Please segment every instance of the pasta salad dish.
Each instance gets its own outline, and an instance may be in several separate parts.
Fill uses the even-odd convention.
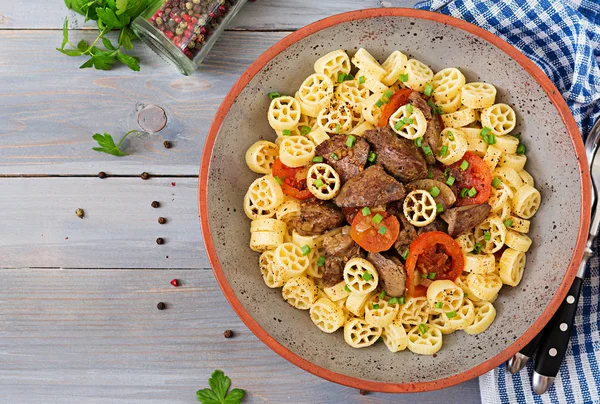
[[[516,287],[521,280],[532,241],[528,236],[530,220],[540,207],[541,196],[526,168],[526,148],[515,133],[516,113],[508,104],[496,102],[497,88],[486,82],[467,82],[461,70],[449,66],[435,73],[427,65],[396,50],[381,64],[367,50],[360,48],[351,58],[345,50],[332,51],[314,62],[314,72],[303,81],[295,94],[268,93],[271,102],[266,115],[273,132],[272,141],[260,140],[247,149],[246,162],[250,170],[262,176],[251,183],[242,203],[250,222],[250,248],[259,253],[258,266],[267,288],[281,288],[282,298],[297,309],[306,310],[315,326],[324,333],[342,332],[346,343],[355,348],[369,347],[381,338],[391,352],[406,350],[429,356],[442,349],[443,336],[459,330],[472,335],[484,332],[496,318],[494,302],[503,286]]]

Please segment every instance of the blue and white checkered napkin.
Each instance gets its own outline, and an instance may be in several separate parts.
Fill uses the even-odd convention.
[[[588,133],[600,114],[600,0],[430,0],[417,3],[416,8],[436,11],[459,18],[479,26],[502,38],[517,48],[539,66],[554,83],[565,98],[584,136]],[[594,256],[588,267],[569,348],[559,374],[549,392],[541,396],[534,395],[531,388],[532,362],[528,363],[527,370],[511,376],[503,365],[480,378],[481,396],[483,403],[600,403],[600,299],[600,259]],[[600,243],[596,242],[595,250],[600,256]]]

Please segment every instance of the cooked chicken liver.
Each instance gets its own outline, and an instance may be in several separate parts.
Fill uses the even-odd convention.
[[[477,205],[471,205],[453,208],[450,209],[441,215],[442,219],[448,223],[448,232],[453,238],[469,230],[483,222],[488,216],[491,209],[490,205],[486,204],[481,204]]]
[[[406,194],[403,185],[385,172],[381,166],[377,165],[368,168],[358,175],[348,180],[342,187],[339,194],[335,199],[336,204],[341,207],[368,207],[383,205],[390,202],[403,199]]]
[[[338,232],[332,235],[325,235],[323,241],[323,245],[325,252],[324,274],[322,280],[325,286],[332,286],[338,283],[342,280],[344,266],[349,259],[361,255],[360,247],[353,241],[350,235],[350,227],[348,226],[343,228],[341,232]]]
[[[447,233],[448,226],[447,223],[439,218],[436,218],[433,222],[423,227],[418,228],[417,233],[419,235],[423,234],[423,233],[435,231],[440,231],[446,233]]]
[[[332,203],[312,199],[302,203],[300,215],[289,221],[289,225],[293,227],[298,233],[304,236],[320,235],[331,229],[341,226],[346,218],[341,210]]]
[[[347,139],[347,135],[334,135],[334,136],[318,145],[316,149],[316,153],[324,158],[327,164],[331,165],[340,176],[343,183],[352,177],[357,175],[362,172],[367,161],[370,148],[366,140],[357,136],[355,144],[351,148],[346,145]]]
[[[427,177],[427,165],[421,153],[417,148],[412,141],[398,136],[388,127],[366,131],[364,134],[365,139],[369,142],[373,150],[377,155],[377,163],[381,164],[391,175],[403,181],[410,181]]]
[[[441,145],[440,135],[442,128],[441,124],[438,118],[432,115],[431,108],[419,92],[414,91],[409,95],[409,100],[412,105],[422,111],[427,121],[427,129],[423,138],[422,145],[428,145],[434,153],[435,154],[428,155],[423,154],[428,164],[435,164],[435,159],[434,155],[439,152]]]
[[[417,236],[417,232],[415,228],[408,221],[404,216],[401,210],[396,216],[400,223],[401,227],[396,241],[394,247],[399,254],[403,255],[412,242]]]
[[[375,267],[379,276],[379,283],[388,296],[393,297],[400,297],[404,295],[406,286],[406,272],[403,265],[397,257],[386,257],[378,253],[369,253],[367,258]]]

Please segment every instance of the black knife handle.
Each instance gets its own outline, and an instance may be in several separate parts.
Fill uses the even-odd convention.
[[[522,348],[519,352],[525,356],[531,358],[536,351],[536,349],[537,349],[542,336],[544,333],[544,329],[542,329],[533,340],[529,342],[526,346]]]
[[[558,373],[569,343],[570,337],[583,282],[582,278],[576,277],[565,299],[544,330],[542,339],[539,345],[535,360],[535,371],[542,376],[555,377]]]

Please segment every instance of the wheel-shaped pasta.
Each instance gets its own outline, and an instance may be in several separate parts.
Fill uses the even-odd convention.
[[[469,299],[464,299],[463,303],[459,309],[453,312],[447,312],[443,314],[448,319],[448,326],[456,330],[462,330],[469,326],[473,323],[475,319],[476,311],[473,302]]]
[[[282,271],[284,282],[292,278],[304,275],[310,263],[309,258],[304,255],[300,247],[290,242],[279,245],[274,251],[274,264],[280,267]]]
[[[281,187],[272,175],[267,175],[255,180],[250,186],[244,198],[244,210],[249,219],[255,220],[262,218],[269,218],[275,216],[275,208],[279,206],[283,201],[284,197]]]
[[[323,277],[324,271],[324,262],[322,262],[324,256],[322,252],[317,249],[312,249],[308,256],[310,261],[309,265],[307,269],[307,275],[313,278],[313,280],[320,279]]]
[[[335,197],[339,192],[341,185],[341,181],[339,176],[335,170],[330,165],[323,163],[312,164],[308,171],[307,178],[307,187],[314,196],[322,200],[329,200]]]
[[[465,84],[465,77],[457,68],[445,68],[434,75],[431,83],[434,89],[433,92],[435,99],[444,102],[448,101],[457,96],[456,95],[461,93],[461,89]]]
[[[365,307],[370,298],[372,297],[373,293],[367,294],[350,293],[346,301],[346,309],[355,316],[359,317],[363,317],[365,312]]]
[[[307,136],[314,144],[318,146],[318,145],[327,140],[330,139],[329,135],[327,134],[325,130],[317,125],[318,126],[310,131]]]
[[[522,180],[518,174],[517,171],[512,168],[508,167],[498,167],[492,172],[492,176],[498,178],[505,184],[509,187],[513,194],[513,199],[515,192],[523,186]]]
[[[490,196],[488,203],[491,207],[491,212],[496,213],[502,211],[504,204],[508,203],[513,196],[513,193],[509,186],[504,183],[505,182],[501,182],[496,186],[492,188]]]
[[[480,157],[484,157],[487,151],[488,145],[483,139],[480,134],[482,128],[470,128],[466,127],[461,129],[466,136],[467,144],[467,150],[475,154]]]
[[[406,300],[405,304],[401,306],[398,318],[402,324],[409,325],[416,325],[427,322],[430,314],[428,302],[426,297],[411,297]]]
[[[428,324],[436,326],[444,335],[453,333],[456,329],[451,326],[446,315],[444,314],[435,313],[430,315]]]
[[[331,80],[335,82],[337,79],[340,73],[348,74],[351,70],[350,59],[346,52],[340,49],[328,53],[317,60],[314,65],[314,69],[316,73],[320,73],[326,75]]]
[[[539,208],[541,203],[541,196],[539,191],[530,185],[522,185],[516,192],[512,201],[512,207],[514,212],[519,216],[525,219],[529,219],[535,215]]]
[[[312,110],[316,109],[319,110],[328,105],[332,98],[334,89],[333,82],[324,74],[318,72],[307,77],[301,85],[297,93],[299,101],[307,106]]]
[[[464,294],[464,298],[468,298],[474,302],[477,302],[481,300],[474,295],[470,289],[467,282],[467,278],[468,274],[467,274],[462,273],[455,281],[455,283],[463,290]]]
[[[435,313],[443,313],[456,311],[462,306],[464,293],[460,287],[459,287],[453,282],[449,280],[438,280],[431,283],[427,290],[427,299],[430,312]]]
[[[350,134],[358,136],[363,136],[366,131],[371,130],[375,128],[374,125],[367,121],[365,121],[354,127],[350,133]]]
[[[453,128],[446,128],[440,133],[441,147],[435,154],[436,159],[445,165],[450,165],[460,160],[466,152],[468,147],[467,139],[462,130]]]
[[[460,94],[456,94],[456,96],[452,98],[447,101],[442,101],[435,99],[435,104],[439,110],[441,114],[449,114],[455,112],[459,110],[461,106],[461,98]]]
[[[318,289],[313,281],[309,278],[305,276],[297,276],[299,277],[294,277],[286,281],[282,289],[282,295],[284,300],[294,307],[301,310],[309,310],[316,299],[318,293]]]
[[[378,284],[379,276],[373,265],[365,259],[356,257],[349,260],[344,267],[343,276],[346,284],[351,293],[366,294],[374,291]]]
[[[495,273],[481,274],[470,273],[467,277],[467,284],[474,296],[482,300],[489,301],[494,301],[502,286],[502,282],[499,276]]]
[[[509,154],[503,154],[500,159],[498,163],[500,167],[508,167],[513,169],[518,172],[524,169],[524,167],[527,161],[527,157],[523,155]]]
[[[373,93],[378,94],[382,94],[388,90],[389,88],[380,81],[375,79],[370,74],[365,74],[359,70],[356,75],[359,81],[364,81],[364,86]]]
[[[301,207],[300,202],[296,199],[288,196],[284,196],[284,201],[275,209],[276,219],[286,222],[299,215],[301,211]]]
[[[531,222],[529,220],[523,219],[512,215],[507,217],[507,220],[508,224],[506,224],[507,228],[514,231],[521,233],[528,233],[529,231]]]
[[[393,51],[388,57],[381,66],[382,66],[387,73],[385,77],[381,80],[384,85],[389,86],[393,85],[398,79],[400,74],[404,74],[405,72],[408,59],[406,55],[399,51]]]
[[[354,111],[361,112],[364,103],[370,94],[369,90],[362,84],[356,79],[352,80],[348,80],[341,83],[337,87],[335,93],[337,99],[347,103]]]
[[[363,73],[361,74],[367,75],[378,81],[382,81],[382,80],[387,74],[387,72],[371,54],[363,48],[360,48],[351,59],[352,63]]]
[[[259,260],[259,267],[265,284],[270,288],[275,288],[282,287],[284,283],[282,273],[280,267],[278,267],[273,263],[274,254],[272,250],[270,250],[262,253]]]
[[[388,349],[392,352],[398,352],[406,349],[408,343],[408,339],[406,331],[402,324],[399,320],[395,320],[383,328],[382,337],[384,342]]]
[[[463,272],[475,273],[482,274],[495,272],[495,259],[494,255],[490,254],[474,254],[466,253],[465,256],[465,264],[463,270]]]
[[[350,318],[344,325],[344,338],[347,344],[355,348],[364,348],[373,345],[381,336],[383,329],[380,327],[373,326],[367,323],[364,319],[358,318]]]
[[[472,231],[468,231],[468,232],[462,234],[458,236],[455,240],[459,245],[461,249],[465,254],[473,251],[475,246],[475,241],[474,236]]]
[[[474,232],[475,241],[483,245],[481,251],[487,254],[495,253],[501,249],[505,242],[507,230],[501,218],[500,217],[492,216],[487,219],[475,227]]]
[[[310,317],[314,324],[322,331],[326,333],[332,333],[334,332],[344,325],[345,319],[345,315],[343,309],[329,299],[324,297],[325,298],[320,298],[314,303],[310,309]]]
[[[366,122],[367,122],[373,125],[377,125],[382,113],[381,108],[377,106],[377,101],[380,100],[382,93],[375,93],[368,97],[363,105],[363,109],[362,114]]]
[[[315,118],[309,116],[302,113],[301,117],[298,123],[293,128],[285,130],[276,130],[277,138],[275,141],[278,147],[280,143],[280,138],[287,136],[305,136],[309,130],[312,130],[312,126],[315,122]]]
[[[468,108],[462,108],[457,111],[447,114],[443,114],[440,116],[446,128],[460,128],[469,125],[477,120],[477,116],[476,111]]]
[[[494,307],[491,303],[487,302],[480,303],[475,303],[475,318],[473,324],[463,330],[468,334],[475,335],[481,333],[488,329],[493,322],[496,316],[496,311]]]
[[[309,236],[304,236],[293,230],[292,237],[292,242],[298,246],[302,247],[307,246],[311,252],[315,251],[322,247],[323,243],[323,237],[319,235]]]
[[[502,152],[499,148],[494,145],[490,145],[487,149],[486,153],[483,158],[484,161],[490,170],[490,171],[494,171],[497,165],[502,154]]]
[[[317,123],[325,132],[333,134],[341,134],[349,132],[352,129],[354,121],[354,111],[346,102],[335,102],[320,111],[317,117]]]
[[[323,290],[329,299],[335,302],[348,298],[350,296],[350,292],[348,290],[344,281],[342,281],[334,285]]]
[[[287,226],[285,222],[276,219],[268,218],[260,218],[252,221],[250,231],[251,231],[250,248],[254,251],[260,252],[277,248],[278,245],[282,244],[287,230]]]
[[[518,172],[518,173],[522,180],[524,184],[530,185],[530,186],[534,187],[535,185],[533,177],[525,170],[522,170]]]
[[[442,345],[442,332],[434,325],[421,324],[413,328],[407,333],[408,342],[407,346],[409,350],[415,353],[423,355],[433,355],[441,349]]]
[[[380,327],[384,327],[390,324],[396,317],[399,311],[399,305],[397,304],[390,305],[385,299],[381,299],[379,295],[374,295],[367,302],[365,309],[365,321],[370,324]]]
[[[516,250],[524,252],[528,251],[532,243],[532,239],[527,236],[527,235],[516,232],[511,230],[507,230],[505,244],[509,247]]]
[[[403,204],[403,212],[408,221],[413,225],[419,227],[423,227],[433,222],[436,216],[437,208],[435,200],[428,191],[422,190],[416,190],[409,193],[406,197]]]
[[[279,148],[275,143],[262,140],[256,142],[247,150],[245,158],[247,166],[254,172],[261,174],[267,174],[271,173],[273,164],[277,158],[279,153]]]
[[[408,76],[407,80],[404,84],[408,87],[416,91],[423,92],[427,84],[432,80],[433,76],[433,71],[428,66],[421,62],[415,59],[409,59],[407,62],[407,66],[405,71]]]
[[[389,118],[389,124],[396,133],[404,138],[413,140],[423,136],[427,128],[427,122],[423,113],[420,109],[411,107],[409,109],[408,104],[397,109]]]
[[[491,129],[493,134],[497,136],[502,136],[511,132],[516,125],[516,116],[514,110],[509,105],[502,103],[483,109],[481,112],[481,122],[483,126]]]
[[[500,149],[503,153],[508,154],[515,154],[520,140],[513,136],[501,136],[495,138],[496,141],[495,146]]]
[[[461,103],[471,109],[478,109],[491,107],[494,104],[497,92],[496,88],[491,84],[480,82],[472,82],[464,85],[461,90]]]
[[[278,97],[272,100],[268,112],[268,119],[269,123],[274,130],[282,130],[291,129],[299,123],[301,115],[301,110],[300,103],[295,98],[288,96],[281,96],[283,97]]]
[[[288,136],[281,140],[279,157],[282,163],[289,167],[301,167],[311,162],[315,155],[315,144],[304,136]]]
[[[502,254],[499,265],[500,268],[499,275],[504,285],[516,286],[520,283],[526,263],[526,254],[520,251],[515,250],[511,248],[507,248]]]

